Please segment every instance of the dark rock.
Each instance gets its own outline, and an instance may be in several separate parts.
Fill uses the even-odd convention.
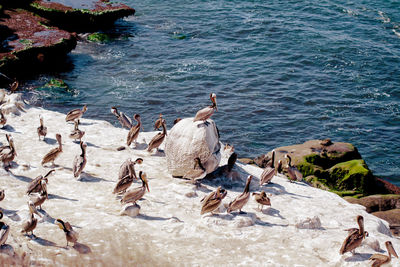
[[[30,5],[30,9],[41,16],[50,20],[52,24],[64,29],[78,32],[91,31],[109,26],[113,24],[115,20],[127,16],[133,15],[136,11],[134,9],[126,5],[105,0],[77,0],[73,1],[57,0],[47,1],[49,0],[34,0]]]
[[[388,195],[372,195],[358,199],[351,197],[347,197],[343,198],[345,199],[349,202],[354,204],[358,204],[363,206],[366,207],[366,210],[368,213],[380,211],[385,211],[393,209],[400,209],[400,195],[395,195],[392,194]]]
[[[372,214],[388,222],[390,226],[390,228],[393,234],[397,235],[399,234],[400,226],[400,209],[392,209],[392,210],[373,212]]]
[[[255,161],[249,158],[239,158],[238,160],[243,163],[246,164],[256,164],[253,162]]]

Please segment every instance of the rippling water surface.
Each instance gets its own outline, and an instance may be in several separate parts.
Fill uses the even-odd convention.
[[[365,160],[376,175],[388,178],[400,185],[400,109],[400,14],[397,2],[388,0],[320,1],[156,1],[126,0],[121,1],[135,8],[136,15],[119,21],[108,32],[113,33],[114,40],[107,44],[81,42],[69,57],[74,68],[66,72],[42,76],[30,82],[34,87],[43,84],[52,77],[63,78],[73,89],[67,92],[42,89],[30,93],[33,99],[48,108],[63,111],[88,103],[87,117],[103,119],[118,124],[109,110],[111,105],[119,105],[121,110],[129,114],[140,113],[146,130],[150,130],[160,111],[165,114],[169,128],[175,118],[193,116],[198,109],[210,104],[208,96],[210,92],[216,92],[220,109],[213,117],[220,129],[222,141],[232,143],[240,157],[255,157],[278,146],[300,143],[310,139],[330,137],[334,141],[350,142],[357,146]]]

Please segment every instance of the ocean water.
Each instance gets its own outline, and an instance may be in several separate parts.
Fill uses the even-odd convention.
[[[121,2],[136,8],[136,15],[116,22],[115,27],[105,30],[113,36],[111,43],[103,44],[81,42],[70,55],[67,70],[43,75],[26,83],[25,87],[30,89],[38,87],[54,77],[63,79],[72,89],[66,91],[41,88],[26,91],[32,102],[50,109],[65,111],[88,104],[87,117],[103,119],[119,125],[110,111],[111,105],[118,105],[120,110],[130,115],[137,113],[141,115],[145,130],[152,130],[153,123],[160,112],[164,114],[169,128],[175,118],[194,116],[197,110],[210,104],[209,93],[216,92],[219,109],[213,116],[219,128],[222,141],[233,144],[239,157],[254,157],[280,146],[300,143],[310,139],[330,138],[334,141],[350,142],[356,146],[374,174],[400,185],[400,17],[398,2],[389,0],[262,1],[227,1],[209,0],[185,1],[125,0]]]

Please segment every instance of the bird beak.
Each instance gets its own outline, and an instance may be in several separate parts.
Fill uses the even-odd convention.
[[[147,182],[146,180],[145,184],[148,192],[150,192],[149,187]]]
[[[392,245],[390,245],[389,248],[390,252],[394,257],[398,258],[398,256]]]

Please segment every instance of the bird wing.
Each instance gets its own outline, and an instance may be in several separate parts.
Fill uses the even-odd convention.
[[[145,187],[140,187],[138,188],[132,189],[126,192],[123,197],[121,201],[124,203],[133,202],[135,202],[141,198],[142,198],[145,192]]]
[[[58,147],[52,149],[43,157],[41,165],[42,164],[47,163],[55,159],[60,151],[59,151]]]
[[[340,250],[340,254],[345,254],[343,253],[351,251],[353,250],[359,246],[360,246],[362,241],[363,237],[362,235],[359,235],[359,231],[353,231],[348,235],[344,241]]]
[[[73,169],[74,177],[78,177],[80,173],[81,173],[84,168],[86,164],[86,161],[83,156],[77,155],[74,160],[73,165]]]
[[[158,148],[160,146],[164,139],[165,135],[162,133],[158,133],[158,134],[154,136],[150,142],[148,147],[148,151],[150,151],[155,148]]]
[[[114,189],[113,193],[116,193],[124,190],[128,188],[133,181],[133,178],[128,175],[119,180],[118,182]]]
[[[127,127],[125,128],[131,129],[133,125],[132,124],[132,120],[128,117],[122,112],[120,112],[120,117],[118,119],[123,127]]]
[[[373,267],[377,267],[382,265],[383,264],[387,263],[389,261],[389,257],[385,255],[381,254],[374,254],[368,259],[372,261],[373,261],[372,266]]]
[[[213,108],[209,106],[202,109],[197,112],[195,117],[193,121],[198,121],[202,120],[204,121],[211,117],[211,116],[214,112],[214,110]]]
[[[40,175],[39,176],[35,178],[35,179],[31,181],[26,192],[28,193],[26,194],[32,193],[38,185],[43,177],[44,176]]]
[[[66,121],[74,120],[76,118],[80,115],[81,111],[80,109],[74,109],[70,111],[69,111],[66,116]]]
[[[73,229],[69,222],[65,222],[65,227],[67,231],[73,231]]]
[[[133,141],[135,141],[139,134],[140,129],[141,128],[137,126],[133,126],[130,130],[127,137],[127,143],[128,147]]]
[[[266,166],[260,177],[260,185],[270,182],[274,175],[274,171],[275,169],[269,166]]]
[[[238,196],[230,203],[229,204],[228,211],[232,211],[235,210],[240,209],[247,203],[250,196],[250,193],[248,192],[244,192]]]
[[[202,214],[209,212],[211,212],[218,208],[218,207],[221,202],[221,198],[211,198],[209,199],[203,203],[201,213]]]

